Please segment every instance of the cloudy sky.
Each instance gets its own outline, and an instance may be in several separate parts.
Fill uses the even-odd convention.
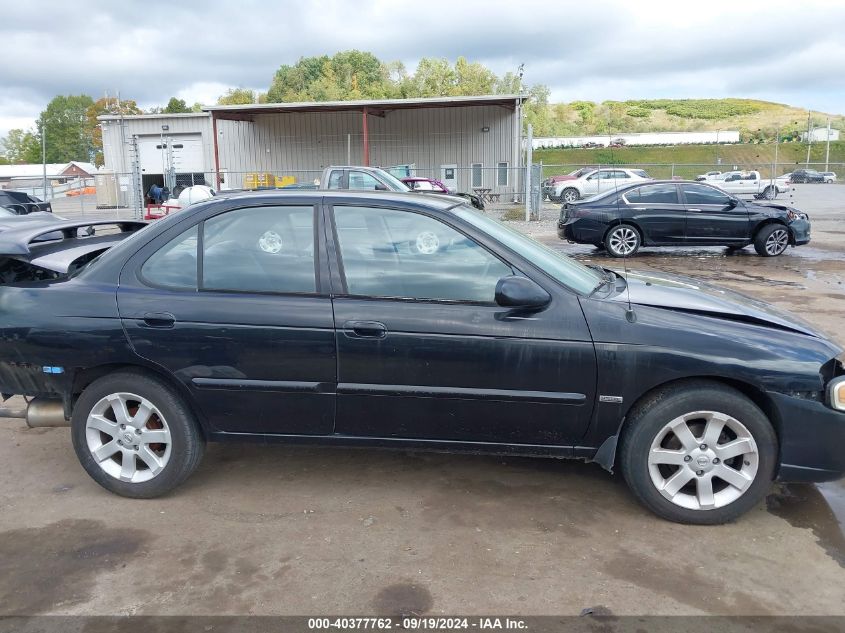
[[[53,95],[87,93],[97,98],[106,92],[136,99],[143,108],[163,104],[172,96],[210,104],[231,85],[266,90],[277,66],[300,58],[354,48],[371,51],[383,60],[402,60],[411,72],[421,56],[466,57],[484,63],[500,74],[525,63],[525,82],[548,84],[554,101],[673,97],[754,97],[835,113],[845,113],[845,2],[838,0],[767,1],[589,0],[564,1],[432,0],[405,3],[397,0],[312,0],[308,1],[192,0],[55,1],[20,0],[4,2],[0,31],[0,137],[13,127],[28,128]]]

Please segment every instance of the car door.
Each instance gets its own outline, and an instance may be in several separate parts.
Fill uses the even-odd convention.
[[[591,196],[597,194],[600,190],[601,184],[605,177],[605,172],[601,171],[596,171],[585,178],[582,182],[581,191],[582,197]],[[565,183],[563,188],[566,187]]]
[[[337,247],[333,280],[338,357],[337,432],[350,435],[410,439],[554,445],[569,445],[583,435],[590,419],[594,397],[596,366],[592,343],[576,295],[558,290],[548,308],[530,314],[494,304],[496,281],[517,271],[476,240],[442,220],[420,212],[400,208],[336,203],[327,211],[335,230],[329,237]]]
[[[687,213],[685,205],[681,203],[677,185],[673,183],[656,183],[633,188],[622,194],[622,200],[626,206],[625,215],[642,229],[645,244],[684,244]]]
[[[714,187],[696,183],[681,183],[680,189],[686,210],[686,243],[691,244],[731,244],[749,241],[750,219],[745,204]]]
[[[121,318],[133,348],[141,356],[177,378],[213,429],[227,433],[324,435],[333,431],[336,370],[333,315],[325,274],[319,271],[325,256],[317,239],[320,224],[312,197],[309,201],[259,204],[252,203],[223,211],[217,205],[198,218],[178,223],[135,254],[122,270],[117,298]]]

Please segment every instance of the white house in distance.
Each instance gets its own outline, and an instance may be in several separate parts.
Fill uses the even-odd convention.
[[[727,144],[740,142],[740,132],[735,130],[716,130],[718,131],[694,132],[665,132],[625,133],[577,137],[537,137],[533,139],[533,148],[580,147],[590,143],[606,147],[620,139],[629,146],[668,145],[697,144]]]
[[[0,165],[0,189],[11,189],[30,186],[34,183],[40,183],[43,177],[45,166],[40,163],[36,164],[24,164]],[[73,179],[94,177],[98,169],[92,164],[87,162],[72,161],[68,163],[46,163],[46,174],[48,181],[52,184],[61,184]]]
[[[838,141],[840,138],[840,131],[834,128],[824,127],[813,127],[809,135],[812,142]],[[808,134],[809,133],[805,132],[801,134],[802,141],[807,142]]]

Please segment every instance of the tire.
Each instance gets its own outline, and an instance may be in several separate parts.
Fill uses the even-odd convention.
[[[204,453],[205,441],[194,417],[179,395],[160,379],[136,371],[121,371],[98,379],[85,388],[75,404],[71,419],[71,431],[74,448],[82,467],[102,487],[118,495],[135,498],[152,498],[165,494],[183,482],[196,469]]]
[[[561,202],[566,203],[571,203],[576,201],[580,199],[580,194],[578,190],[570,187],[563,190],[560,197],[557,199]]]
[[[628,417],[620,439],[619,463],[624,479],[639,501],[660,517],[679,523],[709,525],[725,523],[736,519],[760,502],[770,489],[775,473],[778,451],[777,435],[765,414],[748,398],[731,388],[710,381],[696,381],[662,388],[635,405]],[[677,428],[682,435],[675,435],[673,428]],[[709,433],[717,433],[713,441]]]
[[[758,255],[766,257],[772,257],[781,255],[789,245],[789,229],[785,226],[781,224],[768,224],[760,229],[757,233],[754,239],[754,248]]]
[[[634,227],[628,224],[620,224],[611,228],[607,233],[605,237],[604,244],[605,248],[610,255],[617,258],[628,257],[635,255],[641,246],[641,237],[639,231]]]
[[[762,193],[762,197],[767,200],[774,200],[777,196],[777,191],[776,187],[772,186],[767,186]]]

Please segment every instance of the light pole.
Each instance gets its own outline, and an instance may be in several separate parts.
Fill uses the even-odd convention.
[[[806,168],[809,168],[810,157],[812,140],[811,121],[811,113],[812,112],[808,111],[808,115],[807,142],[808,146],[807,149],[806,164]]]
[[[46,121],[41,121],[42,151],[42,174],[43,200],[47,201],[47,181],[46,158]]]

